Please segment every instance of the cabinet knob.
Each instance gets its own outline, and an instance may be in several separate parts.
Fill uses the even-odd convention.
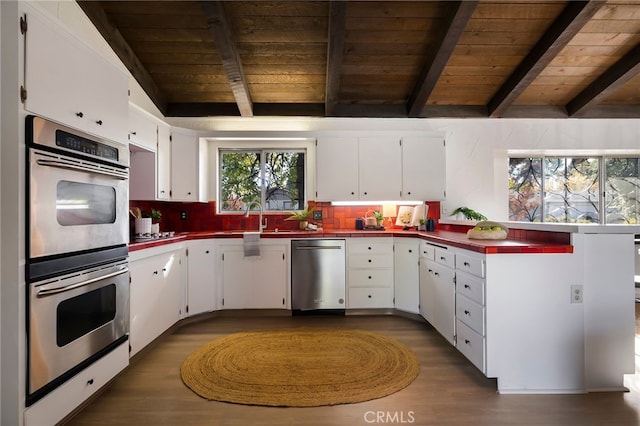
[[[408,252],[411,253],[412,253],[412,249],[409,249]]]
[[[466,338],[464,342],[466,343],[464,344],[468,344],[471,342],[467,339]]]
[[[368,193],[366,191],[362,194],[367,195]]]
[[[372,279],[372,276],[368,276],[368,279]]]
[[[464,288],[469,289],[470,289],[470,286],[468,284],[464,284]]]
[[[158,271],[154,271],[153,274],[154,275],[158,275]]]
[[[138,134],[137,133],[136,131],[133,131],[129,134],[134,135]]]
[[[163,190],[161,190],[160,193],[163,194],[166,192]]]
[[[77,117],[82,118],[84,116],[83,112],[77,112],[76,115]]]
[[[188,191],[187,195],[191,195],[193,193],[189,192]]]
[[[163,272],[166,272],[167,270],[167,268],[163,268]]]
[[[372,298],[372,295],[368,295],[368,298]]]
[[[97,120],[96,123],[97,124],[101,126],[103,123],[103,121],[101,120]]]
[[[91,380],[90,378],[87,382],[87,385],[93,385],[94,381],[93,377]]]
[[[465,261],[463,264],[464,266],[468,267],[471,265],[469,263]]]
[[[211,251],[207,250],[205,252],[206,254],[210,254],[208,253]]]
[[[355,191],[354,193],[352,190],[351,195],[355,195]]]
[[[439,273],[437,272],[434,273],[436,274],[434,275],[439,276]]]
[[[470,312],[467,310],[464,311],[465,315],[470,315]]]
[[[409,190],[407,194],[410,195],[411,195],[411,192]]]
[[[372,250],[372,247],[368,247],[368,250]]]
[[[370,263],[373,261],[370,259],[368,259],[368,262]]]
[[[446,259],[443,255],[442,257],[441,255],[440,260],[444,260],[443,261]]]

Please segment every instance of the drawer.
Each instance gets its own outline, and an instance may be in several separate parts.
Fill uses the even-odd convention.
[[[394,304],[393,300],[394,294],[393,288],[349,288],[348,293],[347,308],[356,309],[379,308],[393,308]]]
[[[348,262],[348,266],[350,269],[355,268],[393,268],[393,253],[389,254],[361,254],[349,255]]]
[[[456,348],[466,357],[481,371],[486,375],[485,358],[485,338],[474,331],[460,320],[457,320],[456,324],[457,330],[457,337]]]
[[[435,251],[436,247],[430,244],[429,244],[425,241],[421,241],[419,251],[420,249],[420,257],[424,259],[433,260],[435,260]]]
[[[483,336],[485,335],[485,322],[484,307],[462,295],[457,294],[456,299],[456,318],[460,320],[479,334]]]
[[[442,248],[436,247],[435,250],[435,260],[436,262],[447,266],[451,268],[455,268],[455,253],[454,253]]]
[[[24,426],[38,426],[46,424],[56,424],[60,421],[124,369],[129,364],[129,343],[125,342],[109,353],[67,381],[25,410],[24,415]]]
[[[393,254],[393,238],[380,237],[382,238],[356,238],[347,240],[347,250],[348,254]]]
[[[485,283],[483,279],[463,272],[458,271],[456,274],[456,292],[463,295],[476,302],[482,305],[485,303],[484,291]]]
[[[480,258],[469,256],[462,254],[458,253],[456,256],[456,267],[458,270],[466,272],[479,277],[485,277],[484,264],[484,260]]]
[[[349,275],[348,280],[348,288],[357,287],[386,287],[393,288],[394,278],[392,269],[373,269],[369,270],[363,269],[350,269],[348,272]]]

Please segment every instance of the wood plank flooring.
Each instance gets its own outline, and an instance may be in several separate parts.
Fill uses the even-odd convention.
[[[143,354],[98,397],[67,422],[67,426],[146,425],[192,426],[213,425],[328,425],[406,424],[425,425],[545,425],[619,425],[624,426],[640,424],[640,361],[635,374],[628,376],[625,384],[631,392],[595,393],[580,395],[497,395],[495,381],[485,377],[426,323],[397,316],[248,316],[244,314],[238,316],[219,316],[183,325],[171,334],[163,336],[149,351]],[[406,388],[385,398],[356,404],[306,408],[283,408],[248,406],[203,400],[181,383],[179,371],[182,361],[192,350],[213,339],[236,331],[303,327],[348,327],[374,331],[394,337],[410,346],[421,360],[421,372],[417,379]],[[636,304],[637,329],[640,329],[639,308],[640,304]],[[635,360],[640,360],[637,348]]]

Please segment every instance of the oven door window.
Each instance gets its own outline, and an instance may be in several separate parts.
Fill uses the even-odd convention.
[[[57,307],[56,327],[57,345],[62,347],[71,342],[114,320],[116,313],[116,284],[111,284],[95,290],[65,300],[59,303]]]
[[[56,206],[56,214],[58,223],[63,226],[89,225],[92,224],[113,224],[116,219],[116,189],[110,186],[92,184],[62,180],[57,183]]]

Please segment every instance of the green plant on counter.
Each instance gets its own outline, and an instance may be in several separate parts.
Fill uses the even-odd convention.
[[[451,214],[451,216],[454,216],[460,213],[464,215],[466,219],[471,220],[478,220],[480,221],[487,220],[487,217],[482,214],[475,211],[467,207],[459,207],[454,210]]]
[[[374,211],[373,213],[373,217],[378,221],[382,221],[385,219],[380,211]]]
[[[159,210],[153,209],[152,208],[150,212],[146,211],[142,211],[141,217],[146,218],[151,218],[153,223],[157,223],[161,221],[162,214]]]
[[[311,211],[307,205],[304,210],[296,211],[291,211],[289,217],[285,218],[285,220],[296,220],[303,221],[307,220],[311,217],[312,213],[312,209]]]

